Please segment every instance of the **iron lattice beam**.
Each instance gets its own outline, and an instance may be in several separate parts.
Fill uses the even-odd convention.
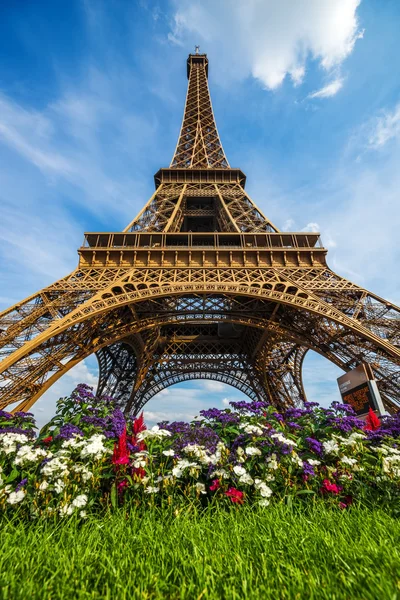
[[[206,377],[234,385],[252,398],[266,398],[278,408],[303,404],[305,397],[302,379],[302,359],[311,348],[346,371],[368,361],[375,375],[386,406],[393,411],[400,406],[400,308],[335,274],[326,264],[326,251],[315,232],[280,232],[262,213],[245,191],[245,175],[238,169],[230,169],[217,131],[208,86],[208,58],[196,53],[188,58],[188,92],[178,144],[170,168],[159,170],[155,177],[156,190],[139,214],[122,232],[88,233],[79,252],[79,266],[73,273],[0,313],[0,409],[18,402],[18,410],[27,410],[55,381],[90,354],[96,353],[99,363],[99,393],[113,394],[125,411],[137,413],[154,394],[175,382]]]

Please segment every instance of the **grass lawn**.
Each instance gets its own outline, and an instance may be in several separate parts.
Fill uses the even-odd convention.
[[[0,596],[5,599],[87,599],[91,598],[130,599],[142,598],[205,599],[233,599],[304,598],[394,600],[400,597],[400,521],[389,516],[384,511],[353,508],[345,512],[327,508],[322,505],[306,509],[290,509],[281,505],[256,510],[244,507],[232,507],[231,511],[211,508],[201,514],[193,510],[176,516],[167,510],[142,513],[113,513],[104,518],[91,517],[80,526],[71,519],[58,524],[34,522],[27,524],[1,521],[0,552]]]

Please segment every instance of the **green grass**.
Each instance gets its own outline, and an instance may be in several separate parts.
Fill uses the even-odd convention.
[[[141,598],[206,599],[267,599],[271,598],[392,600],[400,598],[400,522],[379,510],[354,509],[343,512],[321,506],[301,510],[275,506],[261,511],[242,508],[228,512],[212,508],[202,514],[194,511],[176,516],[167,511],[109,515],[104,518],[92,517],[80,526],[72,520],[57,524],[2,522],[0,541],[0,596],[5,599],[74,599],[107,598],[120,600]]]

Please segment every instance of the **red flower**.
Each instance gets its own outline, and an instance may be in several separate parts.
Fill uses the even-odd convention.
[[[48,444],[53,440],[53,437],[51,436],[49,436],[45,438],[42,441],[43,443]]]
[[[141,479],[146,475],[146,471],[141,467],[136,467],[138,468],[133,468],[132,471],[133,475],[134,475]]]
[[[379,429],[381,425],[380,420],[370,406],[369,411],[369,412],[366,418],[366,426],[365,424],[364,430],[366,430],[375,431]]]
[[[343,510],[347,508],[353,503],[353,499],[352,496],[348,495],[340,502],[339,503],[339,508]]]
[[[143,411],[140,416],[135,419],[133,423],[133,432],[135,436],[139,433],[146,429],[146,426],[144,422],[144,416]]]
[[[113,464],[120,465],[129,464],[129,454],[127,444],[126,425],[124,430],[116,444],[114,444],[114,449],[113,456],[112,460]]]
[[[324,479],[323,484],[321,490],[323,493],[330,492],[328,493],[338,494],[342,489],[342,487],[334,483],[331,483],[328,479]]]
[[[214,479],[212,482],[212,484],[209,489],[212,491],[213,491],[217,490],[220,486],[220,483],[218,479]]]
[[[242,504],[244,503],[243,496],[244,496],[243,492],[235,488],[231,487],[225,493],[226,496],[230,498],[232,502]]]

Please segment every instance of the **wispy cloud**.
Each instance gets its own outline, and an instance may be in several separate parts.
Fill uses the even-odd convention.
[[[320,89],[309,94],[308,98],[312,99],[319,98],[327,98],[331,97],[335,95],[342,89],[343,85],[343,78],[338,78],[336,79]]]
[[[370,131],[368,137],[368,146],[373,149],[379,149],[386,145],[392,139],[400,138],[400,102],[391,110],[385,111],[379,116],[372,120],[369,125]]]

